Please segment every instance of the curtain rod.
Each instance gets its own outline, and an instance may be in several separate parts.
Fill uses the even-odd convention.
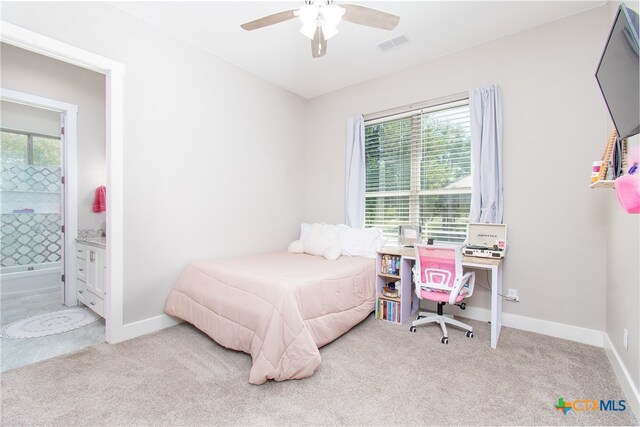
[[[459,101],[464,99],[468,99],[470,93],[468,92],[462,92],[452,95],[431,100],[407,105],[390,109],[363,115],[365,122],[370,121],[377,120],[413,111],[451,102]]]

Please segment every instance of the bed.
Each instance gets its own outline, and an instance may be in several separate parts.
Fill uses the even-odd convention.
[[[270,379],[278,381],[310,377],[321,364],[319,348],[337,338],[365,319],[374,308],[375,296],[375,259],[354,256],[342,256],[336,260],[300,253],[278,252],[253,256],[193,263],[186,267],[167,299],[165,312],[192,324],[224,347],[245,352],[251,355],[253,361],[248,382],[261,385]]]

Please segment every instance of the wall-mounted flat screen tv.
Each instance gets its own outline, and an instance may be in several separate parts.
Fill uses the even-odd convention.
[[[625,138],[640,133],[640,90],[639,55],[638,14],[621,4],[619,8],[596,72],[596,77],[615,127],[620,138]]]

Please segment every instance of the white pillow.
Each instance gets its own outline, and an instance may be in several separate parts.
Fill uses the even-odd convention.
[[[329,260],[334,260],[339,258],[342,252],[339,241],[337,226],[324,224],[309,224],[303,223],[301,227],[300,239],[293,242],[288,246],[288,251],[292,253],[305,253],[318,256],[322,256]]]
[[[288,252],[295,253],[303,253],[304,251],[302,240],[297,240],[293,242],[288,246]]]
[[[306,236],[302,240],[304,252],[311,255],[324,256],[328,259],[337,259],[340,255],[340,241],[339,241],[337,228],[333,225],[315,223],[310,228]],[[334,250],[329,251],[328,256],[325,256],[325,251],[334,247],[338,249],[337,257]]]
[[[379,229],[373,228],[354,228],[344,225],[338,225],[339,244],[342,249],[342,255],[357,256],[368,258],[375,258],[379,249],[383,246],[384,240],[382,233]]]
[[[302,223],[300,233],[299,240],[304,240],[308,234],[313,224],[306,223]]]
[[[330,245],[325,249],[323,253],[323,257],[328,260],[334,260],[338,259],[341,255],[341,250],[338,246],[332,245]]]
[[[303,242],[310,230],[312,225],[313,224],[303,223],[302,222],[299,239],[292,242],[288,247],[288,252],[293,253],[305,253],[304,249]]]

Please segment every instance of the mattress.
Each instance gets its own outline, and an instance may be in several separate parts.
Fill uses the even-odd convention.
[[[339,337],[364,319],[374,309],[375,295],[375,259],[344,256],[332,261],[317,256],[279,252],[252,256],[193,263],[186,267],[168,297],[165,308],[166,313],[189,322],[223,346],[250,354],[252,358],[252,367],[249,376],[249,383],[261,384],[270,379],[278,381],[312,376],[321,363],[319,348]]]

